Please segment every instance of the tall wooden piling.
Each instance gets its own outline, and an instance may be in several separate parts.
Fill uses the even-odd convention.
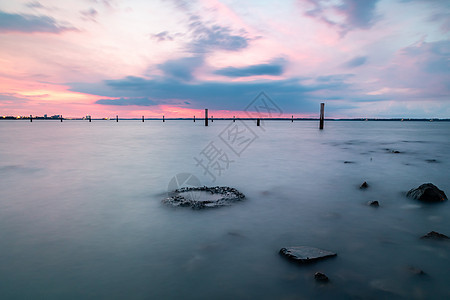
[[[32,115],[30,115],[30,122],[32,122],[32,119],[33,121]]]
[[[142,116],[142,122],[144,122],[144,116]]]
[[[193,121],[194,123],[196,121],[195,116],[194,114]]]
[[[213,116],[211,116],[211,122],[213,122],[214,118],[213,120]]]
[[[163,115],[162,121],[165,122],[165,116]]]
[[[319,129],[322,130],[324,126],[324,105],[326,104],[322,103],[320,105],[320,120]]]
[[[258,118],[257,121],[257,126],[260,126],[260,118]]]
[[[89,122],[91,122],[91,116],[89,116]]]
[[[292,123],[294,120],[293,116],[292,114],[291,121]]]
[[[233,116],[233,122],[235,122],[235,116]]]
[[[116,115],[116,122],[118,122],[119,118],[118,120],[118,115]]]
[[[208,126],[208,109],[205,109],[205,126]]]
[[[61,114],[60,119],[60,121],[63,122],[63,116]]]

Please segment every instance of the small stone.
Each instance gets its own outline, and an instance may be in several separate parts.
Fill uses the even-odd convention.
[[[442,202],[447,200],[447,196],[445,195],[444,191],[441,190],[433,184],[431,183],[426,183],[421,185],[417,188],[414,188],[408,191],[406,195],[407,197],[427,202]]]
[[[429,163],[437,163],[439,162],[435,159],[426,159],[425,161]]]
[[[314,276],[315,280],[325,282],[329,281],[329,279],[325,274],[320,272],[316,272]]]
[[[421,237],[421,239],[427,239],[442,240],[446,240],[450,239],[449,237],[443,234],[433,231],[432,231]]]
[[[369,187],[369,186],[366,181],[362,183],[360,187],[360,189],[365,189]]]
[[[426,273],[422,270],[418,268],[411,266],[409,266],[408,269],[409,272],[416,275],[425,275]]]
[[[369,206],[378,207],[379,207],[379,202],[377,201],[369,201],[368,204]]]

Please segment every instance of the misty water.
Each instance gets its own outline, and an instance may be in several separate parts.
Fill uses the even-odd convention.
[[[419,239],[431,230],[450,235],[450,203],[426,204],[404,197],[409,189],[430,181],[450,195],[450,122],[392,122],[328,121],[321,132],[316,121],[271,121],[258,128],[253,121],[246,121],[252,137],[249,144],[241,143],[237,154],[224,142],[231,143],[224,131],[233,122],[216,120],[205,128],[200,121],[101,121],[52,121],[36,120],[32,123],[25,121],[0,121],[0,299],[228,299],[397,298],[401,299],[450,298],[450,242]],[[213,209],[196,210],[186,207],[173,208],[160,203],[167,195],[169,182],[179,173],[191,173],[205,186],[232,186],[246,195],[245,199],[230,206]],[[338,256],[310,265],[297,265],[278,254],[281,247],[310,246],[337,252]],[[211,142],[227,156],[229,165],[214,179],[193,159],[202,157]],[[324,284],[313,280],[317,270],[327,274],[331,281]],[[381,207],[369,207],[366,202],[378,200]],[[365,191],[358,188],[364,180],[370,185]],[[411,268],[422,269],[426,275],[417,275]]]

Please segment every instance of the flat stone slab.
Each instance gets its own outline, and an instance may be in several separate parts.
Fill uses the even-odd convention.
[[[307,263],[312,262],[330,257],[336,256],[338,254],[333,252],[317,248],[306,246],[299,246],[295,247],[281,248],[279,252],[283,255],[292,260],[302,263]]]
[[[234,188],[223,186],[225,187],[208,187],[205,186],[201,187],[184,187],[170,192],[170,197],[164,199],[161,201],[165,204],[177,207],[190,207],[194,209],[213,208],[230,205],[234,202],[239,201],[245,198],[245,195]]]

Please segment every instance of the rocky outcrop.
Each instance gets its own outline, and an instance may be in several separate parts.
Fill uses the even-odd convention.
[[[443,240],[449,240],[450,238],[447,236],[443,234],[433,231],[432,231],[421,237],[421,239],[426,239]]]
[[[368,206],[379,207],[379,202],[375,200],[376,201],[370,201],[366,204],[370,205]]]
[[[431,183],[426,183],[421,185],[417,188],[414,188],[408,191],[406,195],[407,197],[419,200],[426,202],[442,202],[447,200],[447,196],[445,195],[444,191],[441,190],[433,184]]]
[[[306,246],[296,246],[298,247],[293,247],[281,248],[279,253],[288,258],[294,261],[301,263],[308,263],[327,258],[332,257],[338,255],[333,252],[312,247]]]

